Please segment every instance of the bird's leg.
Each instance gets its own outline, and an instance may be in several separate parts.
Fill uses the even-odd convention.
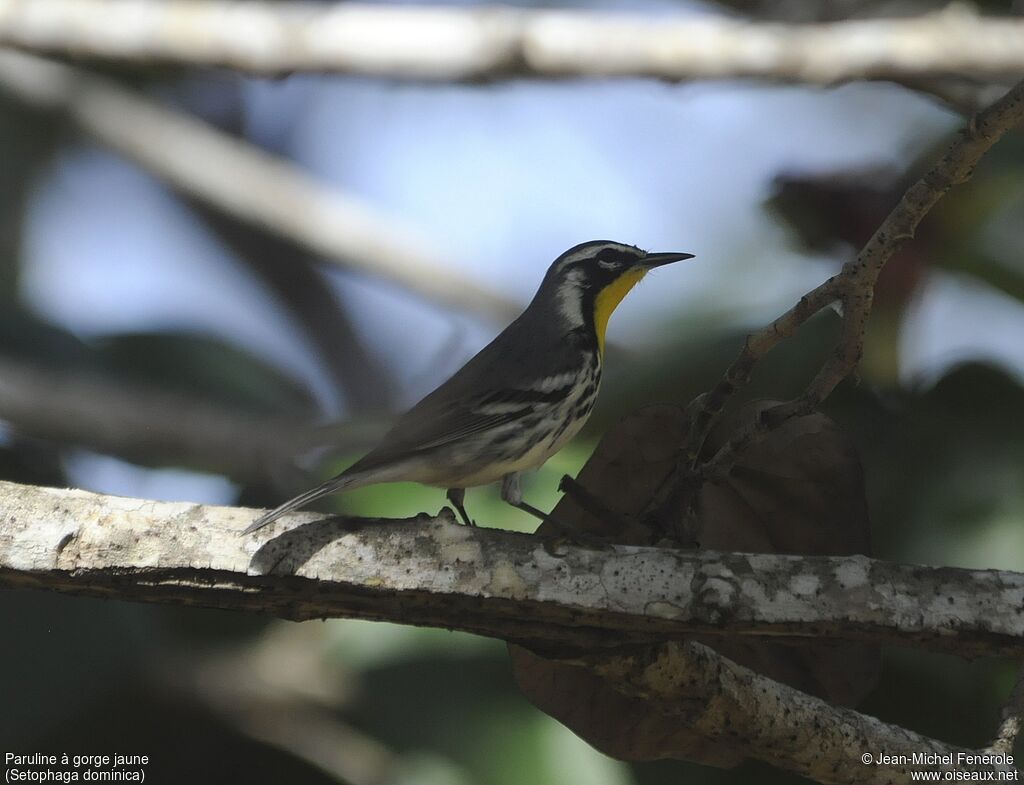
[[[503,477],[501,489],[501,497],[503,501],[545,522],[549,522],[563,530],[568,530],[571,528],[554,518],[550,515],[523,501],[520,479],[521,475],[517,473],[510,473]]]
[[[519,473],[510,473],[503,477],[501,489],[501,497],[503,501],[543,521],[549,521],[560,528],[567,528],[550,515],[523,501]]]
[[[446,493],[446,497],[452,504],[461,518],[464,524],[471,527],[476,527],[476,523],[469,517],[464,506],[465,488],[449,488]]]
[[[504,476],[501,489],[501,497],[503,501],[551,525],[558,530],[558,534],[554,537],[545,542],[545,549],[554,556],[553,546],[559,542],[568,542],[593,548],[603,549],[608,547],[607,543],[592,535],[579,531],[560,520],[549,513],[545,513],[537,508],[523,501],[519,473],[511,473]]]

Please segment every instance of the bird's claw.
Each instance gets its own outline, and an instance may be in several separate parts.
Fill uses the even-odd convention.
[[[444,517],[447,522],[459,525],[464,525],[475,528],[477,527],[476,522],[467,516],[462,516],[461,513],[457,516],[456,512],[450,506],[444,506],[439,512],[437,517]],[[426,513],[421,513],[421,515],[426,515]]]
[[[416,517],[417,521],[426,522],[435,519],[443,519],[447,523],[458,524],[455,512],[449,506],[443,506],[438,512],[436,516],[432,516],[427,512],[421,512]]]

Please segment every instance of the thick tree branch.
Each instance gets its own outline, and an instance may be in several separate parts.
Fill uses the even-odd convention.
[[[236,534],[253,519],[253,510],[146,501],[0,482],[0,587],[45,589],[123,599],[182,603],[263,612],[290,618],[348,616],[454,628],[517,641],[593,671],[624,693],[635,695],[711,739],[723,739],[745,754],[826,782],[900,782],[909,768],[1000,770],[1001,764],[968,765],[956,756],[961,750],[845,708],[838,708],[741,667],[707,648],[681,639],[694,632],[895,641],[972,654],[1024,651],[1024,574],[894,565],[867,559],[700,553],[628,547],[597,551],[568,548],[562,557],[550,555],[535,537],[459,526],[450,514],[399,521],[344,520],[305,513],[291,516],[291,523],[306,522],[261,546]],[[863,765],[864,754],[951,756],[949,765]],[[630,649],[628,643],[671,642]]]
[[[757,78],[826,84],[855,79],[889,79],[949,75],[999,77],[1024,73],[1024,20],[980,18],[961,7],[938,14],[912,19],[877,19],[803,25],[757,23],[712,16],[670,18],[577,11],[541,11],[506,8],[384,7],[348,3],[332,5],[204,0],[0,0],[0,42],[39,52],[110,59],[228,67],[259,74],[322,71],[431,79],[478,79],[520,76],[651,76],[669,79]]]
[[[563,557],[550,555],[536,537],[455,525],[450,514],[398,521],[332,518],[306,513],[290,515],[291,523],[306,522],[258,548],[253,539],[236,536],[256,516],[252,510],[140,500],[0,482],[0,585],[254,611],[295,619],[349,616],[459,629],[542,647],[589,647],[682,638],[694,633],[827,638],[896,642],[969,655],[1024,652],[1024,574],[891,564],[862,557],[807,557],[679,551],[624,546],[600,551],[569,547]]]
[[[520,312],[521,306],[505,296],[466,279],[397,222],[355,198],[320,183],[291,164],[220,131],[198,119],[158,103],[106,79],[72,67],[10,50],[0,50],[0,87],[39,108],[64,112],[84,131],[177,188],[242,220],[278,234],[311,253],[351,271],[382,279],[439,304],[504,322]]]
[[[591,657],[579,660],[626,694],[642,697],[711,741],[724,741],[740,753],[795,772],[823,783],[870,783],[880,785],[911,782],[911,772],[927,771],[950,772],[1009,772],[1009,779],[1017,779],[1011,762],[1001,759],[1006,751],[984,750],[973,751],[955,747],[846,708],[838,707],[770,679],[716,654],[713,650],[696,642],[668,643],[638,654],[607,658]],[[924,763],[917,756],[927,756]]]
[[[839,302],[844,326],[837,347],[800,397],[766,411],[753,424],[734,435],[703,467],[704,475],[715,476],[727,471],[743,448],[763,433],[790,418],[811,412],[854,370],[861,357],[865,326],[872,307],[874,287],[883,266],[912,236],[931,208],[954,186],[967,181],[983,155],[1008,131],[1024,121],[1024,80],[988,108],[975,115],[940,160],[911,187],[854,259],[846,263],[840,272],[804,296],[795,306],[759,331],[748,336],[740,354],[726,372],[722,381],[699,402],[688,440],[689,468],[695,468],[706,436],[729,400],[749,379],[756,362],[823,308]]]

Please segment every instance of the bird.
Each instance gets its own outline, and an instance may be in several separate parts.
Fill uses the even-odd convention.
[[[256,518],[241,534],[251,534],[277,520],[281,516],[328,495],[373,484],[410,481],[446,489],[446,495],[466,525],[475,525],[464,507],[465,489],[501,481],[501,498],[513,506],[543,520],[551,518],[522,499],[520,474],[540,467],[580,431],[592,412],[600,384],[609,317],[626,295],[653,268],[694,257],[688,253],[649,253],[635,246],[613,241],[598,240],[581,243],[559,255],[548,269],[534,297],[523,312],[458,371],[402,415],[371,451],[339,474]]]

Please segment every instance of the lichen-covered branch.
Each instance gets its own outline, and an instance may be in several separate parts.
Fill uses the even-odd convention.
[[[994,752],[1007,754],[1011,753],[1024,721],[1024,666],[1018,671],[1014,685],[1003,709],[1000,723],[990,749]]]
[[[0,88],[39,108],[63,112],[84,131],[178,189],[237,218],[281,235],[315,256],[352,271],[386,281],[439,304],[504,322],[518,314],[522,307],[508,297],[470,280],[455,270],[421,238],[393,218],[341,191],[318,182],[290,163],[227,134],[194,117],[161,104],[105,78],[74,67],[9,50],[0,50]]]
[[[726,372],[721,382],[699,401],[688,440],[688,466],[695,469],[700,450],[714,422],[734,393],[747,382],[757,361],[792,334],[812,316],[832,303],[840,303],[843,322],[842,331],[837,347],[800,397],[766,411],[749,426],[740,430],[702,467],[706,476],[715,476],[726,472],[743,448],[763,433],[790,418],[809,413],[827,397],[837,385],[853,371],[861,358],[865,327],[873,302],[874,286],[883,267],[902,246],[914,236],[917,226],[949,189],[968,180],[980,159],[1006,132],[1024,122],[1024,80],[990,106],[974,116],[938,162],[907,190],[901,199],[855,258],[845,264],[840,272],[804,296],[795,306],[761,330],[749,335],[740,354]]]
[[[301,525],[267,541],[236,536],[255,518],[254,510],[149,501],[0,482],[0,587],[45,589],[134,600],[181,603],[260,612],[290,618],[357,617],[459,629],[540,647],[593,647],[684,638],[692,633],[827,638],[896,642],[969,655],[1024,652],[1024,574],[891,564],[862,557],[809,557],[681,551],[623,546],[601,550],[567,547],[564,554],[550,555],[537,537],[457,525],[449,514],[398,521],[335,518],[309,513],[295,514],[284,520]]]
[[[318,71],[429,79],[468,79],[576,76],[650,76],[668,79],[755,78],[825,84],[854,79],[902,79],[950,75],[995,78],[1024,72],[1024,21],[1012,18],[981,18],[963,7],[919,18],[857,20],[824,24],[757,23],[717,16],[658,17],[570,10],[533,10],[498,7],[382,7],[352,3],[323,4],[173,0],[0,0],[0,43],[60,55],[200,66],[222,66],[259,74]]]
[[[957,757],[962,750],[817,699],[741,667],[704,646],[682,640],[691,633],[886,640],[969,654],[1024,652],[1024,574],[887,564],[862,557],[835,558],[690,552],[631,547],[549,553],[535,537],[457,525],[450,514],[396,521],[332,518],[304,512],[284,519],[295,528],[270,530],[270,540],[237,537],[254,516],[252,510],[112,497],[84,492],[0,483],[0,588],[43,589],[129,600],[182,603],[261,612],[294,619],[347,616],[460,629],[515,641],[598,674],[616,689],[639,698],[710,739],[724,739],[739,752],[827,782],[901,782],[910,767],[989,771],[1001,764],[968,765]],[[862,764],[862,753],[950,755],[952,765]]]
[[[911,772],[1007,772],[1010,780],[1017,775],[1005,751],[969,750],[952,746],[850,709],[835,706],[763,676],[716,654],[713,650],[696,642],[668,643],[634,656],[590,657],[578,660],[624,693],[641,697],[711,741],[726,741],[739,753],[779,766],[822,783],[859,783],[884,785],[911,782]],[[986,778],[982,776],[953,777],[953,781]]]

